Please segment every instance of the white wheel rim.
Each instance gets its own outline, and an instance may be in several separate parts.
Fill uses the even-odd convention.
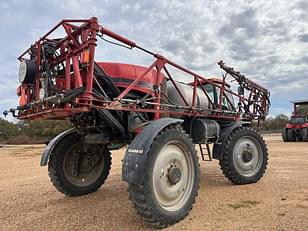
[[[242,175],[246,177],[250,177],[255,175],[260,169],[262,165],[263,159],[263,152],[259,143],[256,139],[252,137],[244,136],[239,139],[235,144],[233,150],[233,161],[235,169]]]
[[[156,200],[160,206],[164,209],[168,211],[176,211],[182,208],[186,203],[192,191],[194,179],[194,168],[192,158],[190,152],[181,144],[177,142],[170,142],[164,145],[158,154],[154,164],[153,173],[153,188]],[[178,174],[176,174],[180,172],[180,178]]]

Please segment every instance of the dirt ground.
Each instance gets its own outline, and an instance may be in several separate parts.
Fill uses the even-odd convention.
[[[0,230],[137,230],[151,230],[134,211],[128,198],[127,185],[121,179],[121,160],[124,154],[123,150],[113,152],[113,164],[111,173],[104,186],[95,193],[77,198],[69,198],[56,191],[50,183],[47,172],[47,167],[39,167],[40,155],[44,146],[34,145],[25,145],[21,146],[6,146],[0,149]],[[183,221],[166,230],[301,230],[308,230],[308,143],[282,143],[280,136],[266,135],[270,158],[268,169],[262,180],[255,184],[240,186],[232,185],[222,174],[216,161],[201,163],[201,183],[198,197],[193,209]]]

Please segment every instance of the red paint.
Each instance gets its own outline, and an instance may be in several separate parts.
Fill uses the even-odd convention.
[[[97,64],[104,70],[106,74],[112,78],[116,79],[120,79],[120,78],[128,80],[129,81],[124,82],[124,81],[117,82],[117,81],[114,82],[117,87],[122,87],[126,88],[135,80],[141,77],[143,73],[145,73],[147,69],[147,67],[137,65],[129,64],[118,63],[104,62],[98,62]],[[151,86],[155,84],[156,74],[157,76],[157,71],[153,69],[147,73],[142,79],[142,82],[147,83]],[[141,91],[145,93],[149,93],[152,89],[144,86],[139,82],[131,89],[134,90]],[[163,78],[163,76],[160,72],[159,77],[159,82],[161,82]]]
[[[301,124],[286,124],[286,128],[292,129],[295,128],[307,128],[308,127],[308,123],[305,123]]]

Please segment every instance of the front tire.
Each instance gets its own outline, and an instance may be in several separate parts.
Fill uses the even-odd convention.
[[[145,165],[144,182],[140,185],[129,185],[129,191],[130,197],[138,213],[143,217],[144,221],[154,227],[159,228],[167,227],[185,218],[191,210],[198,192],[200,173],[198,159],[193,143],[185,132],[178,126],[172,126],[165,129],[159,133],[150,148]]]
[[[111,154],[105,145],[89,145],[85,146],[81,141],[80,137],[76,132],[66,137],[58,143],[50,157],[48,164],[48,170],[50,179],[56,189],[60,192],[69,196],[79,196],[94,192],[103,184],[108,177],[111,165]]]
[[[261,179],[266,169],[268,161],[268,153],[266,145],[263,139],[256,130],[249,127],[240,127],[233,130],[226,140],[222,152],[222,157],[219,163],[224,174],[229,180],[235,184],[243,185],[244,184],[254,183]]]

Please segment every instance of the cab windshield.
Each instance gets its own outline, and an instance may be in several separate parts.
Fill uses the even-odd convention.
[[[205,84],[204,87],[212,101],[213,102],[218,106],[219,102],[220,92],[220,88],[212,85],[210,84]],[[234,107],[235,108],[234,104],[235,106],[234,100],[231,93],[225,91],[225,93],[222,98],[222,106],[223,110],[233,110]]]
[[[306,121],[305,117],[301,117],[300,115],[300,117],[296,116],[297,117],[291,117],[291,123],[294,124],[301,124],[306,122]]]

